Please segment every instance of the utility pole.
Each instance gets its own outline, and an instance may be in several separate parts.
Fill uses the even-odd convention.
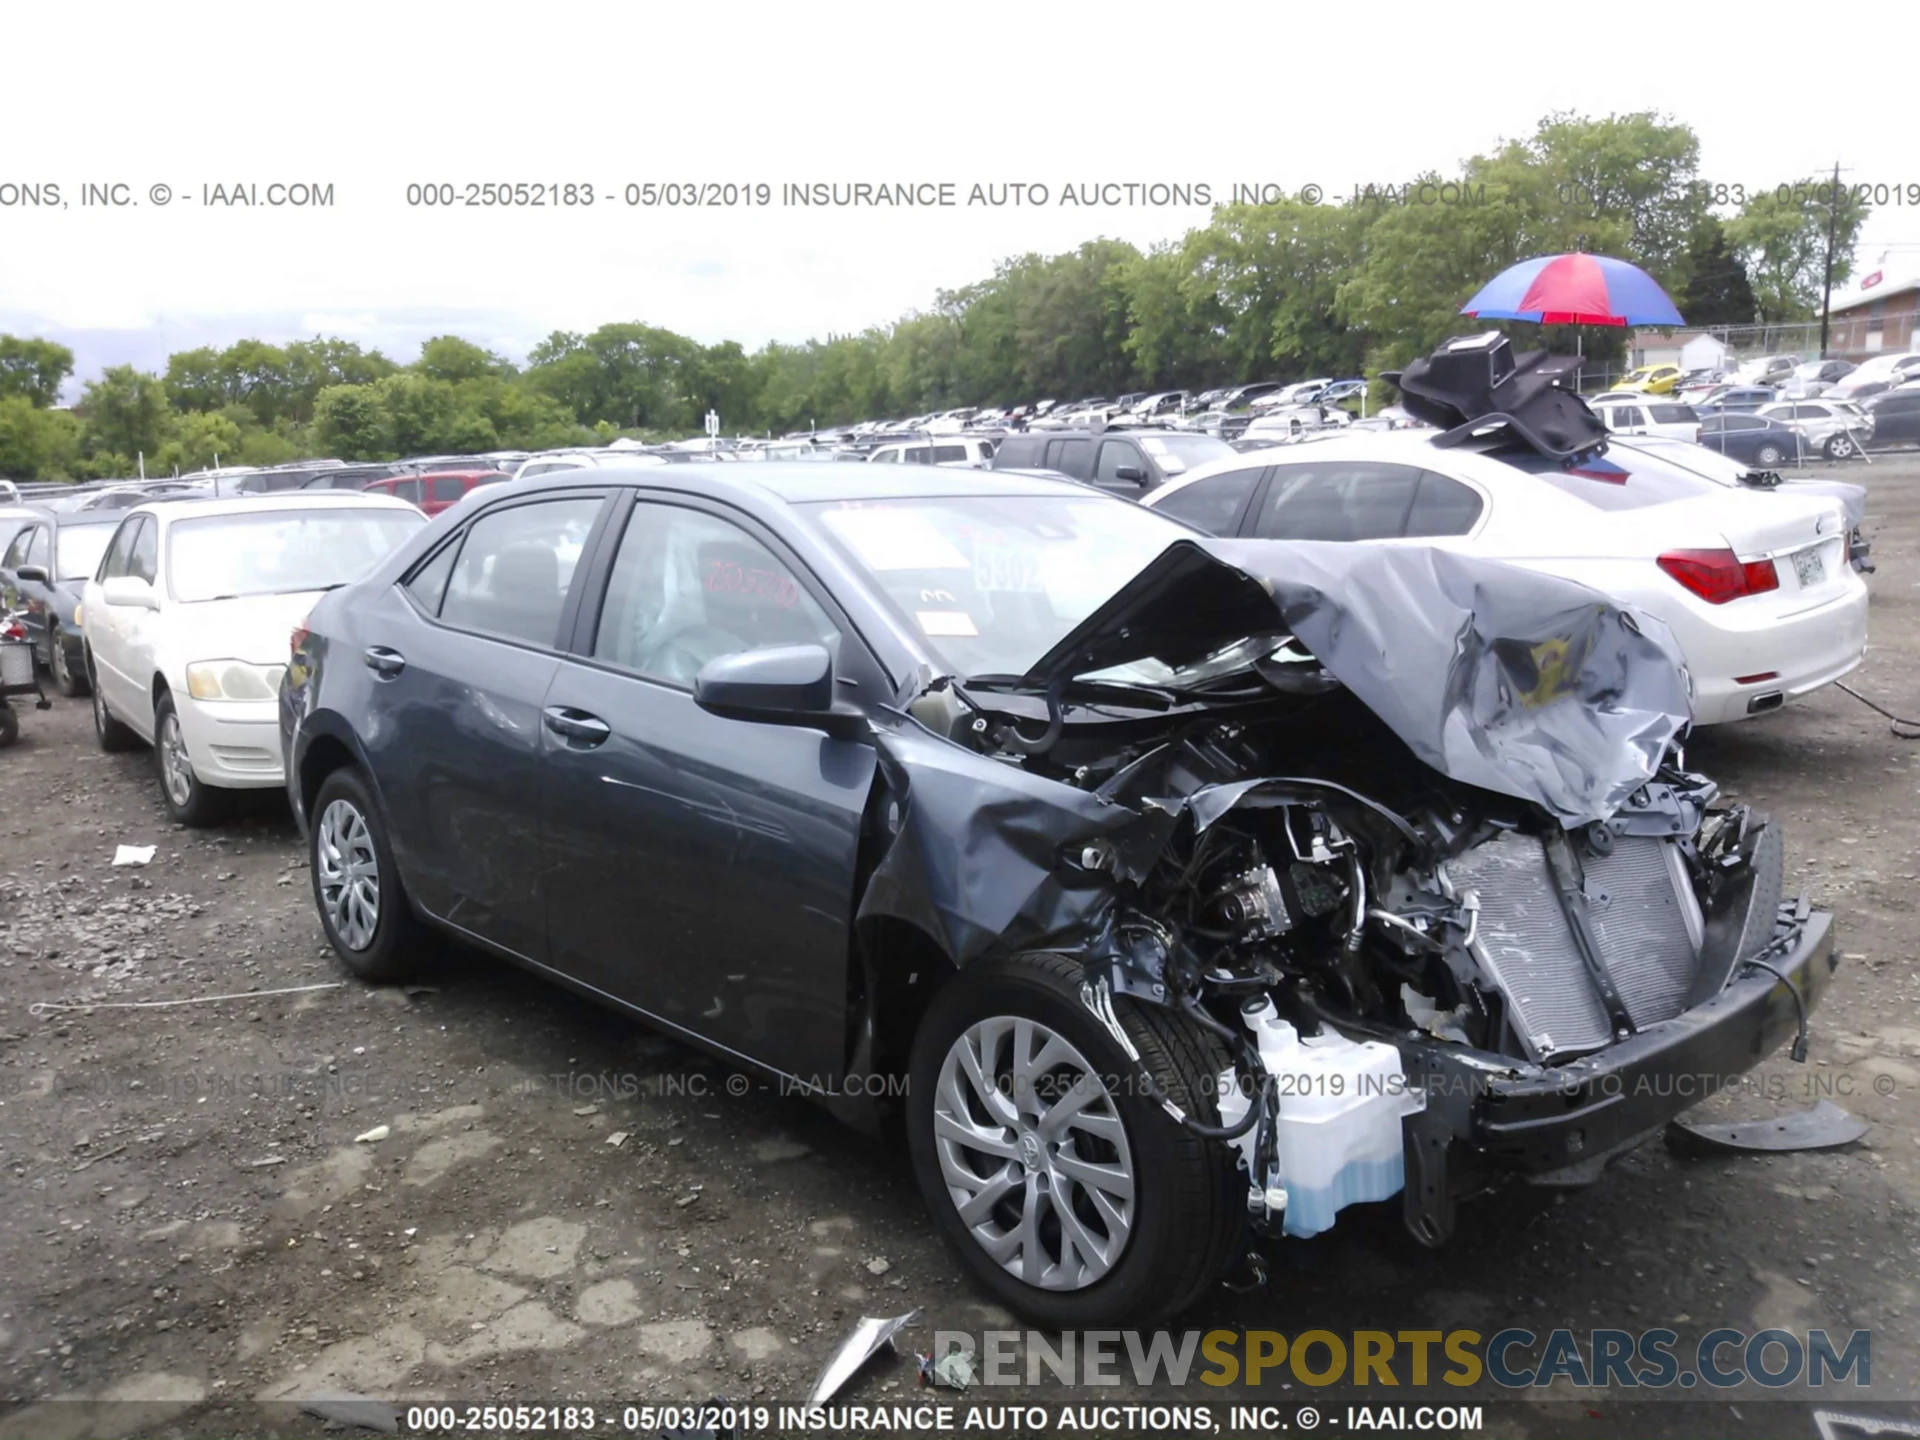
[[[1836,160],[1829,196],[1829,222],[1827,231],[1823,286],[1823,298],[1820,333],[1820,360],[1829,359],[1830,305],[1834,266],[1834,259],[1840,192],[1840,167]]]

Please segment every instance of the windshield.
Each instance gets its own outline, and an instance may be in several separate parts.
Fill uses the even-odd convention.
[[[1092,494],[1085,497],[1050,495],[998,496],[975,495],[818,503],[800,507],[875,584],[911,631],[923,637],[948,672],[964,677],[988,674],[1021,675],[1175,540],[1192,538],[1188,529],[1132,503]]]
[[[84,580],[94,574],[119,525],[115,523],[60,526],[57,531],[57,580]]]
[[[383,509],[341,509],[304,505],[293,509],[206,516],[174,521],[169,533],[168,574],[172,599],[187,603],[214,599],[314,591],[352,582],[362,576],[427,521],[419,512]]]

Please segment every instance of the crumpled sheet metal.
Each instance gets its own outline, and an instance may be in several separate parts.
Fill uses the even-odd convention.
[[[1148,656],[1181,665],[1255,633],[1288,630],[1426,763],[1457,781],[1538,803],[1570,827],[1607,817],[1653,774],[1670,741],[1691,721],[1690,699],[1680,649],[1665,625],[1574,581],[1436,547],[1210,539],[1176,542],[1034,665],[1032,677],[1043,680],[1085,674]]]
[[[989,948],[1042,949],[1052,940],[1081,940],[1113,902],[1112,888],[1098,875],[1075,876],[1061,865],[1064,846],[1107,837],[1130,862],[1150,863],[1172,829],[1132,809],[964,749],[905,719],[877,736],[882,776],[895,812],[896,831],[861,900],[860,918],[888,915],[908,921],[935,938],[957,962],[972,959]]]
[[[1431,766],[1458,781],[1539,803],[1569,827],[1606,818],[1655,773],[1669,745],[1691,720],[1691,703],[1678,645],[1662,621],[1623,608],[1578,582],[1438,548],[1239,541],[1222,557],[1272,587],[1283,621],[1317,659]]]
[[[1687,685],[1671,635],[1657,619],[1627,612],[1585,586],[1511,566],[1430,548],[1278,542],[1177,542],[1035,667],[1035,674],[1074,674],[1146,655],[1192,659],[1257,632],[1288,629],[1427,764],[1460,782],[1539,803],[1569,827],[1607,817],[1650,777],[1689,718]],[[1142,877],[1188,807],[1215,819],[1249,788],[1237,783],[1134,808],[969,751],[900,716],[876,735],[894,834],[861,900],[860,919],[891,915],[917,925],[963,963],[991,949],[1083,948],[1112,915],[1113,889],[1104,877],[1062,864],[1067,847],[1102,838],[1115,848],[1119,876]]]

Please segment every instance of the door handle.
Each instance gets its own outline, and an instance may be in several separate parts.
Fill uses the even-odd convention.
[[[611,728],[606,722],[586,712],[563,706],[547,707],[543,712],[543,720],[547,729],[569,741],[588,747],[598,746],[611,736]]]
[[[388,678],[396,676],[404,670],[406,663],[404,656],[388,647],[373,646],[366,649],[363,654],[364,663],[383,677]]]

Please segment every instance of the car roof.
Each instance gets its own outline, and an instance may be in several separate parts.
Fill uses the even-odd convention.
[[[165,523],[184,517],[217,516],[282,511],[310,512],[329,509],[384,509],[417,515],[422,512],[409,503],[374,492],[309,491],[295,489],[259,495],[155,500],[116,514],[116,519],[135,513],[151,514]]]
[[[103,524],[116,524],[127,514],[126,510],[96,510],[76,511],[62,510],[29,502],[4,508],[0,513],[12,518],[26,516],[51,523],[57,528],[74,525]]]
[[[486,488],[487,497],[569,490],[612,483],[659,488],[665,483],[719,498],[770,500],[780,504],[841,501],[1003,495],[1084,497],[1095,491],[1070,480],[1050,480],[1019,472],[864,465],[827,461],[795,461],[769,465],[714,465],[706,462],[597,467],[591,477],[569,470]]]

